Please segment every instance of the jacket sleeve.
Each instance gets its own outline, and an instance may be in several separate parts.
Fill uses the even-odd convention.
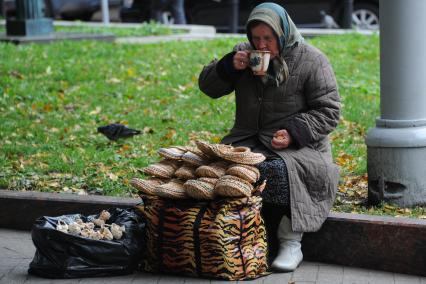
[[[233,65],[233,58],[235,54],[238,50],[246,50],[250,48],[249,43],[240,43],[235,46],[232,52],[225,55],[222,59],[218,60],[214,60],[209,64],[203,68],[202,72],[200,73],[198,81],[200,90],[204,93],[213,98],[218,98],[231,93],[235,89],[235,85],[236,81],[240,78],[243,71],[236,70]]]
[[[213,98],[217,98],[221,97],[230,93],[234,90],[234,84],[239,72],[233,68],[232,59],[235,52],[232,52],[225,55],[222,59],[218,60],[214,60],[209,64],[203,68],[202,72],[200,73],[198,81],[200,90],[204,93]]]
[[[284,128],[288,130],[293,139],[295,146],[299,148],[303,147],[313,142],[319,141],[335,129],[339,121],[341,104],[335,76],[330,63],[323,53],[317,53],[314,58],[303,63],[306,74],[304,77],[304,92],[308,108],[305,112],[301,112],[293,116],[284,123]]]

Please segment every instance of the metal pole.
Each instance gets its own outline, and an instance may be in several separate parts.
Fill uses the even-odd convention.
[[[426,82],[425,78],[426,74],[426,37],[421,36],[426,25],[426,0],[380,0],[380,24],[381,104],[381,115],[376,122],[376,127],[369,131],[366,138],[367,150],[367,162],[369,181],[369,201],[374,204],[384,200],[403,206],[426,205]]]
[[[109,13],[109,9],[108,0],[102,0],[101,2],[102,16],[102,20],[104,25],[109,25],[110,23]]]
[[[230,20],[230,24],[229,29],[230,33],[238,33],[239,15],[239,0],[230,0],[231,12]]]
[[[343,15],[342,24],[342,28],[347,29],[351,29],[352,27],[352,23],[353,5],[353,0],[344,0],[343,9]]]
[[[6,18],[6,34],[9,36],[44,36],[53,33],[53,26],[52,19],[45,18],[43,17],[41,0],[16,0],[16,18]]]

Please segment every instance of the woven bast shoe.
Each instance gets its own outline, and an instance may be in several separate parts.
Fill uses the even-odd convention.
[[[185,181],[184,188],[188,196],[198,200],[210,200],[214,199],[215,195],[214,194],[214,185],[205,181],[197,180],[192,179],[192,180]]]
[[[213,150],[212,151],[212,146],[215,144],[211,144],[203,141],[197,140],[195,143],[198,149],[206,155],[213,158],[217,156]]]
[[[144,194],[151,195],[156,195],[156,187],[160,185],[165,183],[165,181],[161,179],[157,178],[150,178],[145,180],[143,179],[136,178],[132,178],[130,182],[130,184],[140,192]]]
[[[209,163],[211,164],[201,166],[196,169],[195,172],[198,177],[204,177],[219,178],[225,174],[228,163],[224,161],[216,161],[218,162]]]
[[[168,182],[163,184],[156,187],[156,195],[164,198],[177,199],[184,199],[188,198],[188,195],[187,195],[183,185],[183,181],[177,179],[173,179]]]
[[[195,171],[195,166],[191,165],[192,164],[185,163],[179,169],[178,168],[174,174],[177,178],[184,180],[194,179],[196,178]]]
[[[184,147],[176,146],[178,147],[162,148],[158,149],[158,151],[157,151],[159,155],[167,159],[176,160],[181,160],[182,157],[185,153],[187,151],[182,148]]]
[[[215,186],[218,180],[218,178],[202,177],[201,177],[197,179],[200,181],[205,182],[206,182],[211,184]]]
[[[192,165],[198,167],[207,164],[209,161],[206,157],[199,155],[190,151],[187,151],[182,157],[181,159],[185,162]]]
[[[241,164],[251,165],[255,165],[260,163],[267,158],[263,155],[264,154],[251,152],[251,150],[247,147],[233,147],[229,145],[219,144],[214,144],[211,148],[214,153],[219,157],[225,160],[230,161]]]
[[[215,195],[226,197],[250,197],[253,190],[253,186],[248,182],[242,179],[235,176],[230,175],[227,175],[220,177],[216,184],[214,190]]]
[[[179,166],[180,165],[176,162],[172,160],[162,160],[162,161],[152,164],[143,169],[143,173],[156,177],[166,179],[168,179],[172,178],[176,170]]]
[[[266,187],[267,180],[265,179],[261,180],[258,180],[254,186],[254,188],[252,192],[252,195],[261,196],[261,194],[264,190]]]
[[[256,167],[248,165],[240,164],[235,164],[231,166],[226,170],[226,174],[236,176],[245,180],[249,182],[250,183],[254,183],[258,180],[260,176],[260,172],[259,171]]]

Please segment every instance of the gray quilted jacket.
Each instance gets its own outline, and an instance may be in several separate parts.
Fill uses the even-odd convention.
[[[244,145],[254,148],[256,143],[260,143],[281,157],[287,165],[290,190],[292,225],[294,231],[307,232],[318,230],[327,217],[334,200],[337,189],[339,177],[338,167],[332,162],[331,149],[328,134],[335,129],[339,119],[341,105],[335,77],[330,64],[325,56],[317,49],[307,44],[302,43],[290,50],[283,57],[289,67],[289,78],[285,83],[279,86],[266,86],[248,69],[233,75],[232,79],[226,79],[220,67],[220,61],[214,60],[203,69],[199,77],[199,86],[201,91],[213,98],[218,98],[231,93],[235,91],[236,108],[235,123],[229,134],[223,138],[222,143],[237,145]],[[288,129],[293,139],[293,144],[289,148],[282,150],[274,150],[271,146],[271,140],[274,133],[280,129]],[[249,49],[250,44],[240,44],[235,49]]]

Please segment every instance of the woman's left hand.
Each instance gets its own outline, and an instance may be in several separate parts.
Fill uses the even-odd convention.
[[[290,135],[286,129],[283,129],[276,132],[275,132],[274,136],[271,142],[271,145],[273,148],[278,150],[287,148],[292,143],[292,139]]]

